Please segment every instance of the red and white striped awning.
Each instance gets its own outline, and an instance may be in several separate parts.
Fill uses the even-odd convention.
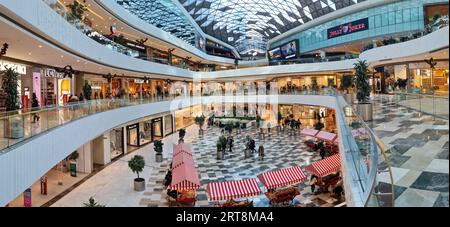
[[[189,154],[184,152],[182,152],[172,158],[172,170],[182,165],[186,165],[195,166],[195,164],[192,155]]]
[[[214,182],[208,184],[206,190],[209,196],[209,200],[213,201],[228,200],[238,198],[254,196],[261,194],[261,190],[259,187],[255,178],[250,179],[240,180],[236,181]]]
[[[305,170],[319,177],[327,176],[331,173],[336,172],[340,169],[341,165],[339,154],[336,154],[321,160],[313,163],[305,167]]]
[[[301,182],[305,180],[306,180],[307,177],[303,172],[299,166],[295,166],[295,167],[286,168],[262,173],[257,176],[258,178],[261,182],[267,189],[271,189],[283,186]]]
[[[305,128],[301,130],[300,134],[302,135],[314,137],[319,131],[314,129],[306,128]]]
[[[184,143],[180,143],[182,144],[174,144],[173,147],[173,157],[174,157],[181,153],[186,153],[190,155],[192,155],[192,152],[190,147],[188,147],[190,146]]]
[[[199,180],[195,166],[191,165],[183,164],[172,170],[172,181],[170,187],[170,189],[178,190],[179,191],[197,189],[201,186]]]
[[[322,140],[330,142],[332,142],[337,138],[337,134],[324,131],[320,131],[320,133],[319,131],[315,137]]]

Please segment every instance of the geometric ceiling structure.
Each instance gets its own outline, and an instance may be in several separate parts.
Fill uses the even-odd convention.
[[[123,7],[131,13],[137,16],[141,19],[179,38],[192,45],[195,45],[195,34],[196,30],[191,23],[183,11],[175,4],[170,0],[116,0],[118,4]]]
[[[235,47],[239,53],[244,54],[251,52],[265,53],[268,40],[277,36],[289,30],[319,17],[354,4],[365,1],[366,0],[178,0],[206,34],[210,35]]]

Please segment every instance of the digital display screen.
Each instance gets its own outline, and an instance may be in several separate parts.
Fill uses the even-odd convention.
[[[288,43],[281,46],[281,55],[283,59],[287,59],[296,58],[297,56],[298,51],[297,47],[297,43],[296,41],[292,41]]]
[[[269,58],[270,60],[281,59],[281,52],[280,47],[278,47],[274,49],[268,51]]]

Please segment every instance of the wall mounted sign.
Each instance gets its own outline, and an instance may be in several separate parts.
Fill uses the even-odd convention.
[[[328,29],[327,31],[327,35],[328,39],[329,39],[341,36],[358,32],[366,30],[370,29],[369,28],[368,18],[364,18],[352,22],[333,27]]]
[[[6,68],[11,68],[15,69],[15,71],[22,75],[25,75],[26,73],[26,66],[24,65],[14,63],[5,61],[0,61],[0,71],[6,70]]]
[[[44,73],[45,77],[61,78],[64,78],[64,73],[57,72],[55,69],[50,68],[46,68],[45,70],[44,68]]]

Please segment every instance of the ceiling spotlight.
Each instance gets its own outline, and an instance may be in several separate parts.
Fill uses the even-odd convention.
[[[38,48],[42,48],[43,46],[42,45],[38,45]]]

